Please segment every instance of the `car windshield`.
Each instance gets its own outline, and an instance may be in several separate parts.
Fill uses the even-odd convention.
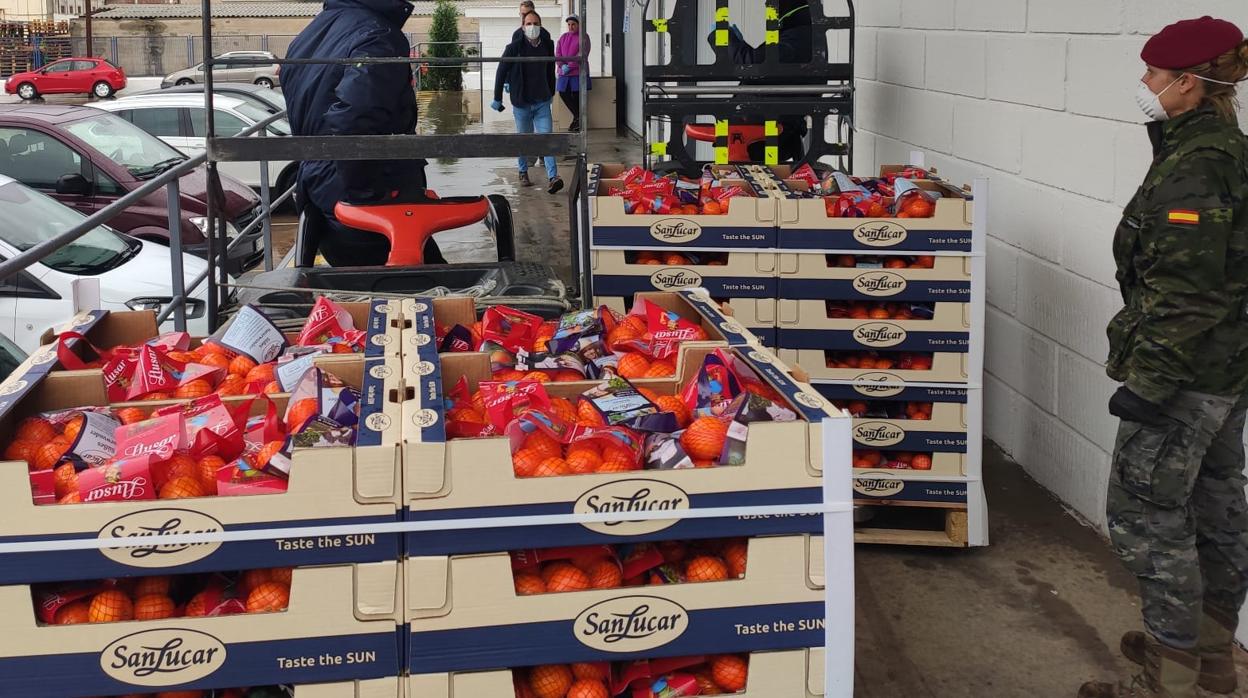
[[[149,179],[185,160],[186,156],[157,138],[121,118],[110,113],[101,112],[97,115],[71,123],[66,126],[67,131],[110,159],[126,168],[137,179]]]
[[[0,333],[0,377],[6,377],[16,370],[26,358],[26,354],[6,336]]]
[[[253,103],[245,101],[240,101],[236,111],[250,119],[253,123],[257,123],[270,117],[274,112],[257,107]],[[286,119],[282,118],[276,120],[270,124],[268,128],[270,132],[278,135],[287,136],[291,135],[291,128],[289,123]]]
[[[15,181],[0,186],[0,238],[22,253],[82,222],[84,216],[49,197],[34,191]],[[95,227],[78,239],[61,246],[41,261],[43,265],[64,273],[78,275],[90,275],[102,273],[118,266],[137,254],[142,245],[138,241],[120,235],[105,227]]]

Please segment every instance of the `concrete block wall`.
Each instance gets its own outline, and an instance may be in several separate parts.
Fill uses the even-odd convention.
[[[1152,152],[1132,95],[1143,71],[1138,52],[1149,36],[1171,21],[1208,14],[1226,18],[1248,29],[1248,3],[1235,0],[874,0],[858,4],[856,168],[859,174],[873,174],[880,164],[904,162],[911,150],[925,150],[928,163],[959,184],[980,175],[991,177],[987,286],[986,433],[1047,488],[1089,520],[1104,528],[1105,489],[1117,423],[1105,410],[1115,386],[1104,374],[1106,321],[1120,308],[1110,244],[1118,219],[1148,167]]]

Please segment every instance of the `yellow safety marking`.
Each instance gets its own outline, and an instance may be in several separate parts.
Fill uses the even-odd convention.
[[[668,143],[662,143],[656,142],[651,144],[651,153],[655,155],[667,155],[668,149]]]
[[[770,137],[777,136],[779,135],[778,122],[774,120],[767,120],[764,125],[765,127],[765,136]]]
[[[715,124],[715,137],[727,137],[729,134],[729,122],[726,120],[717,120]]]
[[[778,146],[765,146],[765,164],[769,166],[774,166],[778,165]]]
[[[715,149],[715,163],[719,165],[725,165],[729,163],[728,147],[717,147]]]
[[[730,21],[729,8],[725,6],[726,7],[720,7],[716,9],[715,20],[718,23],[726,23]]]
[[[661,33],[668,33],[668,19],[653,19],[652,22],[654,28],[656,32]]]

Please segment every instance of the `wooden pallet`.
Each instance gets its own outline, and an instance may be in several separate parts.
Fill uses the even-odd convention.
[[[888,505],[866,507],[875,514],[874,518],[855,527],[855,543],[938,547],[968,547],[968,515],[966,509],[953,509],[916,506]]]

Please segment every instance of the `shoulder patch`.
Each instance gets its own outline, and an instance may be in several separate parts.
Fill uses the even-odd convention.
[[[1170,210],[1167,215],[1169,224],[1196,225],[1200,224],[1200,214],[1198,211],[1186,210]]]

